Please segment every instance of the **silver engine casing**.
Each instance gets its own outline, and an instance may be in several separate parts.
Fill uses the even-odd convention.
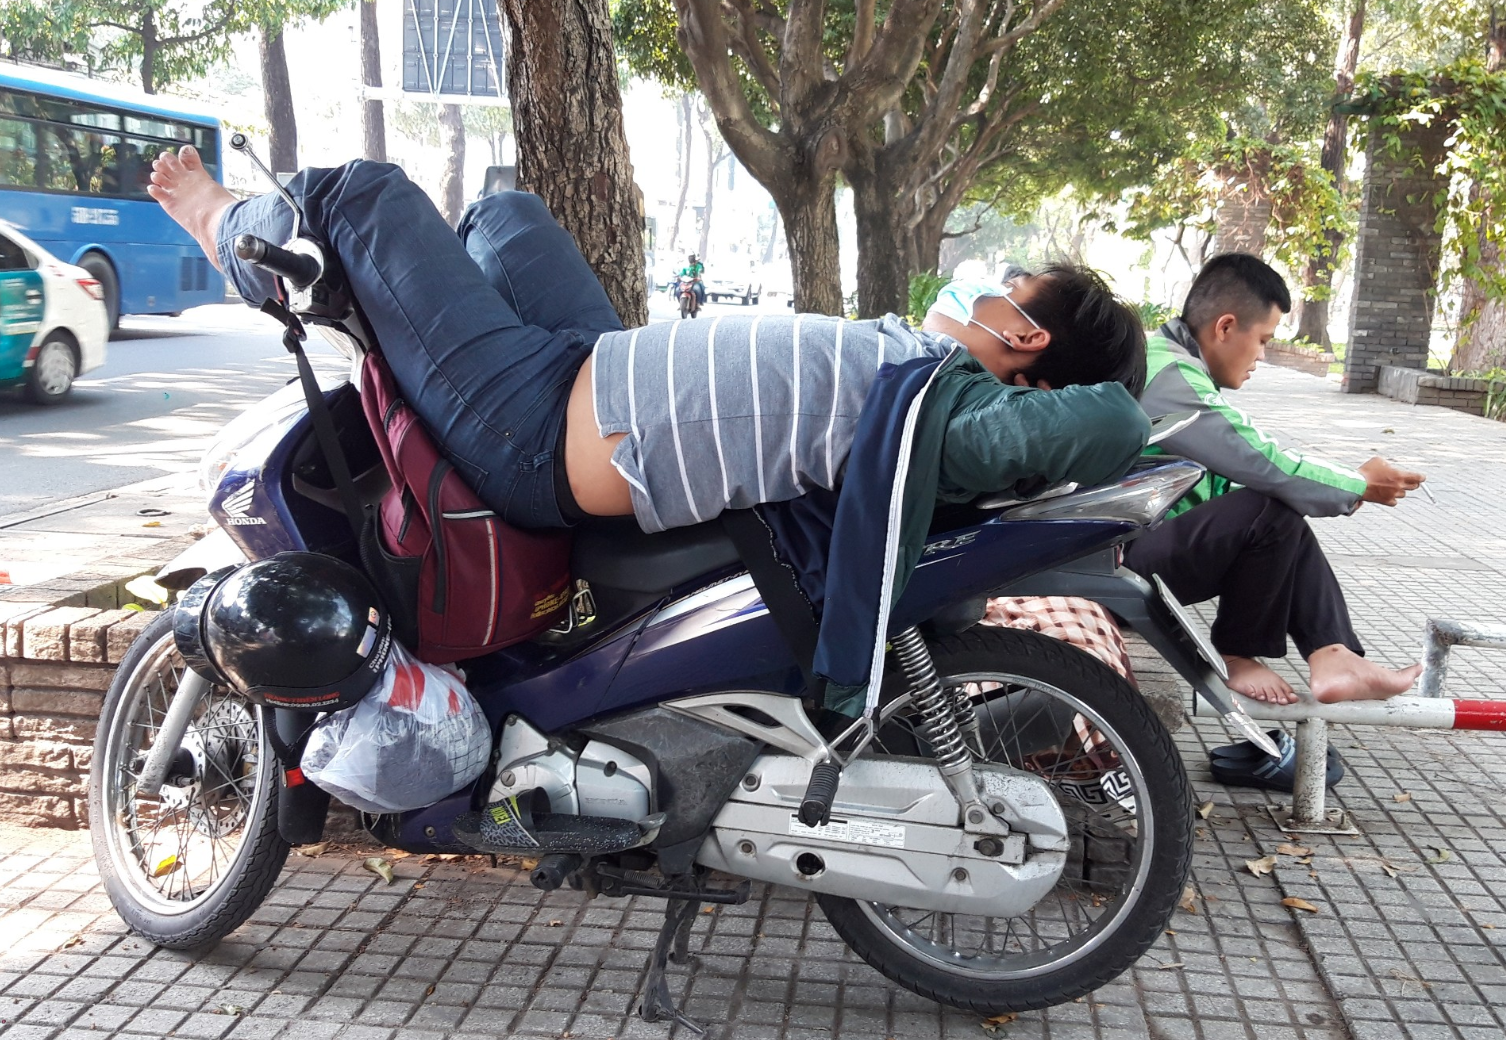
[[[496,757],[495,779],[488,796],[488,803],[541,788],[549,797],[551,812],[642,821],[649,816],[652,803],[652,778],[648,769],[639,759],[601,741],[591,740],[578,754],[565,745],[551,740],[517,715],[506,718]]]
[[[749,770],[749,777],[720,811],[696,858],[700,864],[739,876],[829,894],[926,910],[1000,917],[1023,915],[1054,888],[1065,866],[1069,845],[1066,820],[1051,788],[1039,777],[1003,766],[978,762],[973,767],[987,802],[1003,802],[1010,831],[1003,856],[987,857],[973,847],[979,836],[963,830],[957,801],[932,761],[878,756],[861,757],[845,767],[828,826],[809,829],[796,816],[810,775],[810,762],[794,755],[772,753],[761,756]],[[819,860],[820,870],[808,871]]]

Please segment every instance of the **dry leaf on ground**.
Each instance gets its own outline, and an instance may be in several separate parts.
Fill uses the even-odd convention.
[[[1451,853],[1449,849],[1437,846],[1433,846],[1436,856],[1426,858],[1426,862],[1430,864],[1440,864],[1451,860]]]
[[[1003,1026],[1013,1022],[1018,1018],[1017,1013],[1005,1013],[985,1019],[980,1023],[984,1031],[992,1035],[997,1033]]]
[[[1211,814],[1215,803],[1211,800],[1206,800],[1197,808],[1197,813],[1200,818],[1207,820]]]
[[[314,844],[295,846],[293,851],[298,855],[310,858],[315,858],[327,851],[331,843],[327,841]]]
[[[1307,900],[1297,897],[1288,897],[1281,900],[1281,904],[1289,908],[1302,910],[1313,913],[1319,913],[1319,908]]]
[[[395,876],[391,864],[386,860],[380,857],[371,857],[364,860],[362,865],[364,869],[383,878],[389,885],[393,883]]]
[[[1398,876],[1398,868],[1386,858],[1382,858],[1379,860],[1382,871],[1389,877],[1394,878]]]
[[[1162,970],[1178,969],[1184,967],[1184,962],[1175,962],[1157,966]]]
[[[1309,848],[1290,843],[1282,843],[1277,846],[1276,853],[1297,857],[1312,856],[1313,850]]]
[[[1189,884],[1184,887],[1181,900],[1179,905],[1181,909],[1189,913],[1197,913],[1197,894],[1194,886]]]
[[[1412,801],[1412,795],[1408,792],[1401,792],[1393,796],[1393,800],[1397,803],[1406,803]]]
[[[1274,854],[1258,859],[1245,861],[1246,868],[1254,875],[1258,877],[1272,873],[1277,864],[1277,858]]]

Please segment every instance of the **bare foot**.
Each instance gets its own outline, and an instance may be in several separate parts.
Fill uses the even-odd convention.
[[[1423,665],[1415,664],[1403,669],[1393,670],[1368,661],[1341,644],[1333,644],[1316,650],[1308,659],[1310,674],[1309,684],[1317,700],[1327,703],[1351,700],[1384,699],[1403,693],[1411,687],[1421,673]]]
[[[1254,700],[1280,705],[1294,703],[1298,698],[1287,682],[1258,659],[1228,655],[1223,656],[1229,671],[1228,688]]]
[[[217,250],[217,233],[220,220],[224,212],[235,200],[233,195],[210,176],[193,146],[184,144],[176,155],[165,151],[154,160],[148,192],[170,216],[195,238],[212,264],[220,270]]]

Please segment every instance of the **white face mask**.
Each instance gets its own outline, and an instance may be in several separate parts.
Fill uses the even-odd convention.
[[[953,280],[941,289],[929,312],[943,316],[965,325],[973,322],[973,308],[978,298],[1005,295],[1003,287],[989,282],[968,280]]]

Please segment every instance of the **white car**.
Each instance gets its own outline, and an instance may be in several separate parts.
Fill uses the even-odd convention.
[[[110,324],[102,287],[85,269],[62,262],[5,222],[0,222],[0,387],[21,386],[32,401],[41,404],[56,403],[68,394],[77,376],[104,364]]]
[[[762,285],[755,270],[751,269],[746,274],[724,274],[720,276],[709,274],[704,279],[708,298],[714,301],[729,297],[740,302],[744,305],[757,304],[762,293]]]

